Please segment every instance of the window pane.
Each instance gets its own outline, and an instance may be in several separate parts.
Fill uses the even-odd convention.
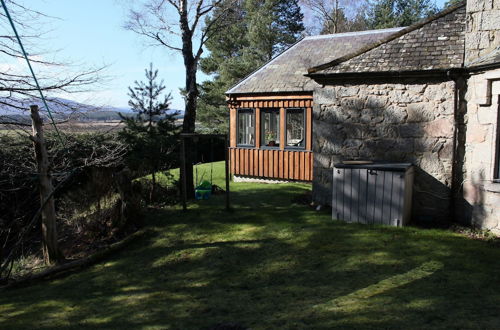
[[[238,110],[238,140],[237,145],[249,145],[253,146],[255,141],[254,137],[255,131],[254,118],[254,114],[253,110],[244,109],[246,110]]]
[[[275,147],[279,147],[280,143],[279,116],[279,109],[274,109],[272,110],[263,110],[261,113],[261,133],[262,145],[265,146]]]
[[[287,109],[286,116],[286,132],[287,146],[296,147],[305,147],[305,118],[303,109]]]

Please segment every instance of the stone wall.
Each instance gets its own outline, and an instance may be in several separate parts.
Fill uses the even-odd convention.
[[[467,19],[466,42],[466,56],[465,61],[468,63],[488,53],[496,47],[500,46],[500,0],[467,0]]]
[[[472,75],[468,82],[467,105],[467,118],[466,153],[464,186],[464,197],[472,207],[472,222],[475,226],[493,231],[500,235],[500,183],[493,182],[495,171],[494,167],[497,147],[497,136],[499,112],[500,84],[500,69]]]
[[[455,83],[451,81],[437,81],[430,83],[421,83],[413,81],[403,81],[399,83],[378,83],[329,86],[316,89],[314,93],[313,134],[314,168],[313,197],[316,202],[331,205],[332,175],[333,164],[346,160],[357,159],[402,162],[410,162],[418,166],[415,176],[413,218],[418,221],[432,220],[436,221],[448,219],[450,210],[453,148],[455,95]]]

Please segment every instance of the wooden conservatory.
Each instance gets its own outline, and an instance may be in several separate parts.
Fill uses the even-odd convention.
[[[374,42],[398,30],[398,29],[381,30],[336,34],[304,38],[237,84],[226,93],[230,112],[230,153],[231,173],[237,177],[259,178],[277,180],[313,181],[313,90],[319,85],[305,75],[310,67],[331,61]]]
[[[234,99],[230,101],[230,155],[231,171],[234,175],[289,180],[312,181],[312,94],[266,97],[251,96]]]

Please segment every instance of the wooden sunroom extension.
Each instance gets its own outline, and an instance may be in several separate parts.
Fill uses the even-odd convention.
[[[313,95],[314,89],[320,86],[305,75],[310,67],[332,61],[379,40],[400,29],[391,29],[367,31],[307,37],[298,42],[251,74],[226,92],[230,114],[230,153],[231,173],[236,176],[280,180],[309,181],[313,180]]]
[[[240,97],[230,100],[230,155],[231,171],[233,175],[288,180],[312,181],[312,93],[300,95],[264,97]]]

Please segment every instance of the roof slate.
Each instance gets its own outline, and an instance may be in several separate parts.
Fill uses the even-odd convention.
[[[463,67],[464,55],[466,13],[464,5],[460,5],[435,16],[435,17],[400,31],[401,36],[380,44],[375,44],[365,52],[346,57],[345,61],[338,61],[339,63],[332,63],[331,67],[320,70],[311,69],[313,75],[352,73],[383,72],[420,71],[459,68]],[[325,64],[320,67],[329,66]]]
[[[307,72],[307,68],[333,60],[355,51],[365,46],[373,43],[399,31],[404,28],[391,28],[393,29],[374,30],[307,37],[298,42],[250,75],[226,92],[228,94],[264,93],[275,92],[306,92],[313,91],[317,84],[311,79],[304,76]]]
[[[471,68],[471,69],[488,65],[499,64],[500,64],[500,47],[497,47],[489,53],[471,62],[467,63],[466,64],[467,67]]]

